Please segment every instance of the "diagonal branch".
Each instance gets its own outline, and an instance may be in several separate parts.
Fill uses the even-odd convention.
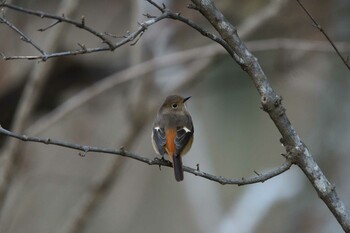
[[[99,38],[105,43],[108,45],[111,50],[113,50],[113,43],[110,41],[102,34],[89,27],[85,25],[85,20],[83,20],[84,18],[79,22],[69,19],[68,19],[63,16],[59,16],[43,12],[44,11],[36,11],[28,9],[13,5],[5,3],[1,3],[0,7],[10,8],[9,9],[28,14],[37,16],[41,18],[44,18],[53,19],[57,21],[55,24],[57,24],[57,22],[64,22],[70,24],[71,24],[88,32],[94,35]]]
[[[1,16],[0,17],[0,23],[4,23],[5,24],[14,31],[18,34],[20,35],[20,39],[30,44],[37,50],[41,53],[43,57],[43,60],[47,60],[45,59],[44,59],[46,56],[46,52],[42,49],[34,42],[20,30],[14,25],[8,21],[8,20]]]
[[[278,96],[271,86],[256,57],[251,53],[238,35],[237,30],[224,16],[216,7],[212,1],[208,0],[191,0],[200,12],[212,25],[231,48],[241,58],[237,62],[245,72],[249,75],[261,97],[261,102],[263,110],[267,112],[282,136],[281,141],[285,147],[288,159],[299,166],[300,168],[308,178],[320,197],[328,207],[344,230],[350,233],[350,212],[339,198],[334,186],[328,180],[318,165],[313,158],[308,149],[301,140],[286,114],[284,106],[282,104],[282,98]]]
[[[174,13],[172,12],[163,5],[163,7],[162,7],[153,1],[151,0],[145,0],[154,6],[161,11],[162,15],[166,15],[167,18],[180,21],[186,24],[194,29],[200,33],[204,36],[210,39],[224,47],[231,56],[235,56],[235,55],[232,50],[228,45],[222,38],[217,36],[213,34],[201,27],[191,20],[180,15],[182,14],[178,13]]]
[[[14,133],[5,129],[0,126],[0,134],[6,135],[13,138],[28,142],[33,142],[42,143],[48,145],[54,145],[58,146],[72,149],[77,150],[83,152],[83,154],[79,153],[79,155],[84,156],[91,152],[96,152],[100,153],[118,155],[129,158],[151,165],[170,167],[172,167],[171,162],[167,160],[158,158],[157,157],[152,159],[127,151],[122,147],[118,150],[115,149],[101,148],[93,146],[82,145],[56,140],[49,138],[43,138],[24,135]],[[238,185],[238,186],[257,183],[264,182],[286,171],[291,167],[292,163],[287,159],[284,164],[277,168],[271,171],[267,172],[263,174],[257,174],[256,176],[249,178],[242,178],[234,179],[226,178],[221,176],[217,176],[201,171],[200,171],[199,167],[195,168],[184,166],[184,171],[194,174],[195,176],[199,176],[215,182],[219,183],[223,185],[227,184],[234,185]]]
[[[311,20],[312,21],[314,26],[324,35],[334,49],[345,65],[350,71],[350,64],[348,60],[344,58],[340,52],[335,44],[322,27],[311,14],[301,2],[300,0],[297,0],[298,3],[308,16]]]
[[[138,40],[141,35],[146,31],[148,27],[166,18],[167,18],[165,13],[156,18],[148,20],[139,25],[139,26],[135,32],[131,33],[127,33],[127,36],[124,36],[122,40],[116,43],[111,46],[98,47],[92,48],[83,48],[71,51],[66,51],[54,53],[48,53],[47,52],[45,56],[38,55],[38,56],[29,55],[31,56],[7,56],[2,53],[2,56],[4,60],[14,60],[23,59],[34,60],[38,60],[40,59],[45,61],[46,60],[55,57],[60,57],[80,55],[93,53],[105,51],[113,51],[118,48],[128,43],[132,43],[133,41]]]

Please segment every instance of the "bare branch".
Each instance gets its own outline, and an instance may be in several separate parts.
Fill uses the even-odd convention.
[[[38,31],[43,32],[55,26],[60,23],[61,23],[61,20],[58,20],[54,22],[48,26],[47,27],[38,29]]]
[[[48,59],[56,57],[62,57],[80,55],[87,54],[104,51],[110,51],[110,48],[108,47],[97,47],[95,48],[87,48],[84,50],[67,51],[54,53],[46,53],[48,54],[44,57],[44,56],[37,55],[39,56],[32,55],[26,56],[7,56],[3,57],[5,61],[6,60],[24,60],[22,59],[29,60],[42,60],[45,58]]]
[[[204,2],[197,0],[192,0],[195,4],[193,8],[200,11],[212,24],[221,36],[210,33],[188,19],[183,17],[178,13],[172,13],[164,6],[159,5],[150,0],[147,0],[163,13],[157,17],[149,17],[149,20],[139,25],[139,27],[136,31],[125,36],[123,40],[111,46],[98,48],[87,48],[83,45],[79,45],[82,50],[64,52],[53,54],[47,54],[53,57],[89,53],[101,51],[113,50],[127,43],[134,44],[139,40],[148,27],[161,20],[167,18],[178,20],[188,25],[207,37],[223,46],[242,68],[245,71],[249,74],[261,96],[261,101],[263,108],[270,116],[276,125],[283,137],[284,144],[287,152],[287,160],[285,164],[273,171],[263,174],[255,172],[257,176],[249,179],[228,179],[211,175],[199,171],[199,164],[196,169],[185,167],[185,171],[223,184],[230,184],[243,185],[249,183],[263,182],[262,177],[271,178],[289,169],[292,163],[296,163],[304,172],[310,180],[321,198],[328,206],[342,226],[345,231],[349,231],[349,213],[342,202],[339,199],[333,185],[330,184],[312,157],[306,146],[302,142],[285,113],[285,110],[281,102],[281,97],[277,95],[271,87],[264,73],[256,59],[247,49],[237,34],[236,28],[227,21],[221,13],[215,7],[213,3],[208,0],[206,5],[202,4]],[[2,133],[21,140],[28,141],[39,142],[67,147],[78,150],[83,151],[84,155],[89,151],[114,154],[129,157],[146,163],[151,165],[164,166],[171,166],[170,161],[162,161],[156,158],[150,159],[128,152],[123,149],[119,150],[115,150],[86,146],[56,141],[53,144],[51,139],[45,139],[16,134],[5,130],[8,134],[1,132]],[[340,55],[338,50],[319,24],[315,21],[314,23],[330,42],[345,64],[349,67],[346,60]],[[45,56],[27,56],[7,57],[2,54],[4,59],[43,59]],[[84,17],[80,22],[71,23],[80,28],[86,29]],[[314,20],[310,14],[306,11],[311,19]],[[36,16],[43,17],[41,13]],[[101,33],[100,35],[105,38]]]
[[[178,13],[174,13],[167,9],[163,3],[163,7],[160,6],[156,3],[150,0],[146,0],[162,12],[162,15],[165,15],[167,19],[168,18],[180,21],[186,24],[194,29],[200,33],[204,36],[208,38],[221,45],[224,47],[231,56],[236,56],[233,51],[227,44],[223,39],[209,32],[203,28],[201,27],[191,20],[180,15],[182,14]]]
[[[63,233],[70,233],[81,232],[85,225],[89,216],[99,204],[113,186],[118,178],[118,174],[121,169],[120,168],[126,161],[120,156],[114,158],[113,162],[103,169],[102,178],[97,182],[93,184],[94,188],[86,191],[80,202],[76,207],[75,213],[72,217],[68,217],[68,220],[60,232]],[[128,117],[131,125],[122,143],[126,148],[130,148],[141,134],[140,133],[148,123],[151,117],[152,117],[158,106],[154,105],[148,109],[144,109],[144,102],[150,88],[154,83],[143,79],[143,84],[140,92],[141,94],[137,98],[139,99],[135,105],[135,106],[130,108],[137,111],[133,111],[132,116]],[[192,80],[196,80],[200,78],[197,74],[196,65],[195,70],[187,73],[183,81],[179,82],[182,83],[174,89],[178,90],[184,90],[186,85],[191,84]],[[207,67],[208,63],[211,59],[205,59],[200,62],[203,67]],[[119,150],[125,150],[123,146]],[[204,68],[200,68],[201,71]],[[141,112],[144,114],[139,114]]]
[[[4,3],[0,5],[0,7],[6,7],[13,10],[37,16],[43,18],[55,19],[57,21],[46,28],[40,30],[44,30],[43,31],[55,25],[59,22],[63,22],[74,25],[82,29],[87,31],[103,40],[109,47],[84,48],[80,50],[60,52],[54,53],[45,53],[45,56],[8,56],[4,57],[5,60],[26,59],[30,60],[39,59],[46,60],[55,57],[78,55],[86,54],[104,51],[113,51],[119,47],[123,45],[128,43],[132,46],[136,44],[148,27],[164,19],[172,19],[180,21],[186,24],[210,39],[222,45],[227,51],[231,56],[236,56],[235,59],[239,61],[239,57],[235,55],[233,51],[227,44],[223,39],[209,32],[201,27],[191,20],[180,15],[180,13],[174,13],[168,10],[165,6],[161,6],[152,1],[148,1],[159,10],[163,13],[157,17],[150,17],[150,19],[142,23],[139,23],[139,26],[137,30],[124,36],[123,35],[123,39],[115,44],[109,41],[105,35],[111,36],[111,33],[100,33],[85,25],[84,16],[80,23],[66,18],[63,16],[58,16],[39,11],[35,11]]]
[[[189,19],[182,16],[178,13],[174,13],[152,1],[148,1],[163,13],[158,17],[147,14],[146,15],[150,20],[139,24],[139,28],[133,33],[128,32],[125,36],[116,36],[110,33],[106,32],[103,34],[115,38],[120,38],[124,39],[111,47],[106,47],[86,48],[86,47],[73,51],[68,51],[53,53],[46,53],[45,59],[56,57],[79,55],[113,50],[129,42],[131,46],[136,44],[148,27],[161,20],[167,18],[178,20],[193,28],[203,35],[223,46],[230,55],[235,57],[236,61],[240,61],[240,58],[234,54],[232,50],[223,39],[214,34],[210,33]],[[283,5],[283,1],[278,1],[277,5],[275,1],[271,1],[271,2],[265,10],[265,8],[256,16],[251,20],[242,26],[242,30],[241,32],[242,36],[249,33],[256,26],[267,19]],[[37,12],[6,4],[7,7],[20,11],[24,10],[26,13],[58,20],[48,27],[40,30],[44,31],[60,22],[64,22],[79,26],[81,28],[87,27],[80,22],[75,22],[64,17],[63,15],[62,17],[44,13],[39,11]],[[27,59],[31,60],[38,59],[42,59],[45,57],[38,55],[40,56],[3,56],[3,59],[7,60],[22,59]],[[93,34],[101,34],[95,31]],[[258,22],[260,23],[253,23]]]
[[[297,164],[308,178],[320,197],[328,207],[342,227],[346,232],[350,232],[350,215],[349,211],[344,204],[339,198],[334,186],[330,183],[314,160],[308,149],[301,140],[286,114],[284,106],[282,104],[282,98],[278,96],[271,86],[256,57],[251,53],[238,35],[237,30],[224,16],[216,7],[212,1],[208,0],[204,1],[200,0],[191,0],[198,8],[201,13],[212,25],[231,48],[241,59],[236,61],[241,67],[250,77],[259,93],[261,97],[261,103],[265,112],[267,112],[282,136],[283,144],[287,152],[287,158]]]
[[[158,4],[151,0],[145,0],[155,7],[160,11],[163,13],[165,12],[165,6],[163,3],[163,7],[160,7]]]
[[[124,36],[119,36],[108,32],[104,32],[104,34],[113,38],[119,38],[117,39],[125,38],[128,36],[122,35]]]
[[[211,33],[199,26],[195,23],[189,19],[184,17],[177,13],[168,12],[168,17],[175,20],[178,20],[186,24],[196,30],[204,36],[223,46],[229,54],[233,57],[237,56],[224,40],[216,35]]]
[[[196,7],[197,6],[191,3],[190,2],[187,6],[187,8],[194,10],[198,10],[198,8]]]
[[[83,18],[80,22],[78,22],[66,18],[63,16],[59,16],[47,13],[40,11],[36,11],[24,8],[9,4],[5,3],[1,3],[3,4],[0,4],[0,7],[3,7],[11,9],[16,11],[21,12],[28,14],[37,16],[41,18],[44,18],[53,19],[57,21],[63,22],[74,25],[75,26],[89,32],[90,33],[101,39],[103,42],[107,44],[110,49],[110,50],[114,50],[113,45],[114,44],[110,41],[100,33],[89,27],[85,25]]]
[[[85,44],[77,43],[80,48],[84,51],[86,51],[87,50]]]
[[[6,135],[23,141],[29,142],[33,142],[42,143],[48,145],[54,145],[81,151],[86,154],[88,152],[93,152],[109,154],[118,155],[129,158],[151,165],[170,167],[173,167],[170,161],[157,158],[150,159],[134,153],[127,151],[123,148],[118,150],[115,149],[101,148],[93,146],[82,145],[56,140],[49,138],[43,138],[24,135],[14,133],[5,129],[0,126],[0,134]],[[231,179],[219,176],[217,176],[204,172],[200,171],[199,169],[190,167],[184,166],[184,171],[207,179],[221,184],[240,185],[238,186],[257,183],[264,182],[286,171],[290,168],[292,164],[290,161],[286,160],[286,162],[281,166],[271,171],[248,178]]]
[[[142,36],[144,32],[143,30],[139,35],[137,35],[136,39],[132,42],[129,44],[132,46],[136,45],[136,44]]]
[[[8,56],[2,57],[6,60],[26,59],[30,60],[34,60],[38,59],[45,60],[55,57],[59,57],[77,55],[88,54],[97,52],[108,51],[113,51],[118,48],[126,44],[131,42],[131,43],[135,44],[135,40],[137,41],[142,34],[146,31],[148,27],[168,17],[167,14],[162,14],[156,18],[148,20],[144,22],[139,26],[137,30],[131,33],[127,33],[127,35],[122,37],[124,38],[115,44],[111,44],[108,42],[108,47],[101,47],[89,48],[81,49],[73,51],[68,51],[53,53],[45,53],[45,56],[41,55],[35,56]],[[38,16],[42,14],[49,18],[60,19],[64,22],[70,23],[76,25],[80,28],[84,29],[101,38],[105,38],[105,41],[110,41],[106,37],[90,28],[89,28],[81,23],[76,22],[62,17],[50,15],[40,12],[35,12],[29,11]]]
[[[252,52],[253,51],[279,50],[277,49],[293,50],[315,51],[324,52],[329,52],[333,51],[326,42],[310,40],[304,40],[285,38],[272,38],[270,39],[259,40],[253,41],[247,41],[246,44]],[[86,49],[82,49],[73,51],[62,52],[47,54],[47,59],[55,57],[69,56],[76,55],[81,55],[85,54],[105,51],[109,51],[109,48],[85,48]],[[0,52],[2,59],[7,60],[23,59],[34,60],[42,59],[42,56],[6,56],[4,53]],[[333,42],[338,46],[338,50],[344,52],[350,52],[350,44],[346,42]],[[213,53],[221,54],[225,54],[223,50],[219,46],[215,50],[213,47]],[[126,38],[126,36],[117,36],[110,34],[107,35],[122,38]],[[202,46],[205,50],[213,45]],[[199,47],[195,49],[200,49]],[[78,42],[79,47],[81,48]]]
[[[142,15],[149,19],[156,18],[156,16],[151,15],[147,13]]]
[[[14,31],[18,34],[20,35],[20,39],[30,44],[37,50],[42,54],[42,59],[45,60],[46,60],[46,54],[44,50],[42,49],[34,42],[20,30],[15,26],[3,17],[0,17],[0,23],[4,23],[5,24]]]
[[[305,7],[301,2],[300,0],[297,0],[298,3],[308,16],[311,20],[312,21],[314,26],[324,35],[334,49],[345,65],[350,71],[350,65],[347,59],[344,57],[343,56],[338,49],[335,44],[325,31],[321,26],[311,14]]]

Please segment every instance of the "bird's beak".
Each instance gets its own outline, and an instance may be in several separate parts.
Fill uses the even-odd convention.
[[[183,103],[184,103],[189,99],[192,97],[190,96],[185,98],[184,97]]]

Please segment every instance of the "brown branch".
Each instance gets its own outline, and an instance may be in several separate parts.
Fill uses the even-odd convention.
[[[117,150],[115,149],[101,148],[93,146],[82,145],[56,140],[49,138],[43,138],[24,135],[14,133],[5,129],[0,126],[0,134],[4,135],[24,141],[29,142],[33,142],[42,143],[48,145],[54,145],[58,146],[72,149],[77,150],[82,152],[87,156],[89,152],[93,152],[109,154],[118,155],[132,159],[151,165],[161,166],[168,167],[173,167],[170,161],[164,159],[156,158],[150,159],[134,153],[127,151],[123,148]],[[234,179],[226,178],[221,176],[217,176],[204,172],[200,171],[199,169],[190,167],[184,166],[184,171],[188,172],[193,174],[221,184],[240,185],[238,186],[257,183],[264,182],[286,171],[291,167],[292,163],[287,160],[283,165],[271,171],[248,178],[242,178]]]
[[[308,149],[301,140],[286,114],[284,106],[282,104],[282,98],[278,96],[271,86],[256,57],[252,55],[238,35],[237,30],[224,16],[216,7],[212,1],[208,0],[191,0],[204,17],[208,20],[230,47],[240,58],[237,62],[245,72],[249,75],[261,97],[261,103],[265,112],[267,112],[282,136],[282,140],[287,153],[287,159],[297,164],[308,178],[320,197],[328,207],[344,230],[350,233],[350,215],[349,211],[344,204],[339,198],[334,186],[330,183],[314,160]]]
[[[347,68],[350,70],[350,64],[348,60],[344,57],[342,55],[335,44],[322,27],[311,14],[301,2],[300,0],[297,0],[298,3],[308,16],[311,20],[312,21],[314,26],[324,35],[336,52],[337,54],[341,59]]]

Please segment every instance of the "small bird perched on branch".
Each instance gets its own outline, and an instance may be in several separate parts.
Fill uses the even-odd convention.
[[[173,164],[175,177],[176,181],[182,181],[184,177],[182,163],[182,156],[190,149],[192,145],[194,129],[191,116],[187,110],[185,103],[190,97],[184,98],[177,95],[169,95],[160,108],[153,125],[152,134],[152,145],[157,154],[161,155],[163,158],[165,153],[169,155],[169,157]]]

